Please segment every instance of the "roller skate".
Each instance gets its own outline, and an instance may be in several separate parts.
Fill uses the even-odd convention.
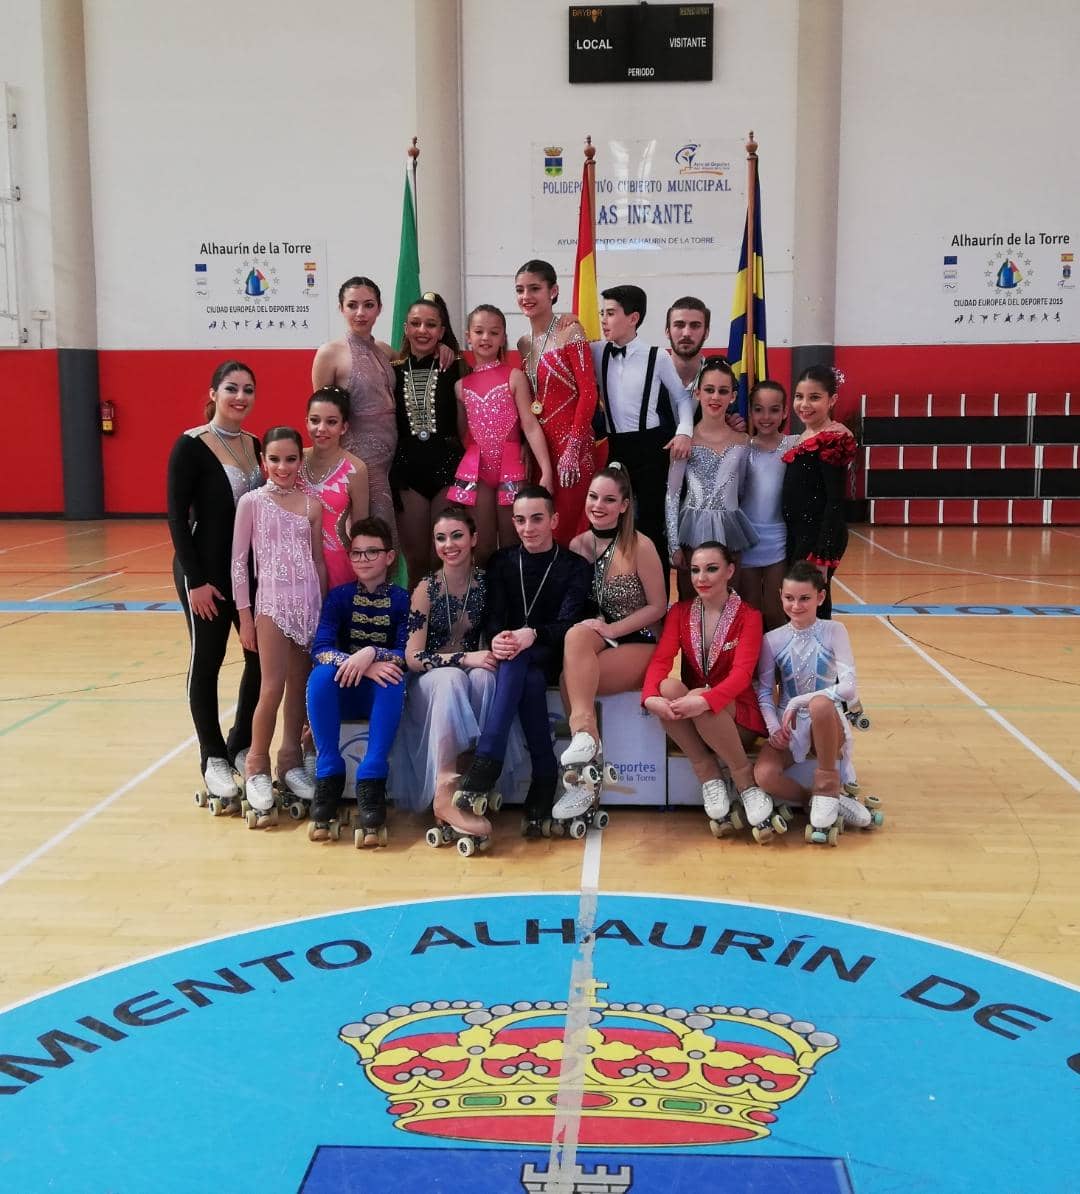
[[[248,829],[263,829],[278,823],[278,807],[274,787],[268,774],[263,773],[249,776],[245,783],[245,797],[242,807]]]
[[[555,791],[558,781],[555,775],[548,777],[533,777],[524,801],[521,831],[523,836],[530,839],[552,836],[552,821],[551,817]]]
[[[784,809],[779,810],[775,808],[771,796],[758,786],[752,784],[740,793],[741,810],[737,807],[732,814],[732,822],[738,829],[748,825],[753,837],[760,844],[767,842],[776,834],[787,833],[789,818]]]
[[[805,837],[808,843],[838,845],[839,836],[842,831],[843,823],[840,819],[840,779],[838,771],[818,768],[815,772],[810,806],[809,821],[805,830]]]
[[[284,809],[292,820],[299,821],[306,817],[316,792],[316,781],[308,776],[306,765],[288,769],[275,785],[275,789],[279,806]]]
[[[732,815],[732,800],[733,786],[727,777],[720,776],[704,781],[702,785],[702,795],[704,810],[708,819],[710,830],[714,837],[720,839],[733,834],[737,827]]]
[[[213,816],[232,816],[241,812],[241,793],[228,762],[225,758],[212,757],[207,759],[203,774],[205,789],[195,792],[194,801],[199,808],[208,808]]]
[[[342,819],[339,813],[339,807],[345,787],[345,773],[340,773],[326,777],[317,779],[314,797],[310,809],[309,840],[319,842],[339,839],[341,830]]]
[[[455,843],[458,853],[468,858],[479,851],[486,851],[491,844],[492,832],[490,821],[467,810],[460,809],[453,803],[453,790],[441,787],[435,797],[433,808],[436,824],[426,832],[425,839],[428,845],[434,848]]]
[[[871,720],[865,713],[861,701],[857,699],[853,702],[844,704],[844,715],[852,727],[861,731],[868,731],[871,727]]]
[[[356,786],[356,794],[358,823],[354,831],[354,844],[357,849],[387,845],[388,837],[386,825],[386,778],[358,779]]]
[[[576,839],[583,838],[590,826],[595,824],[598,829],[605,828],[609,820],[607,812],[598,808],[604,782],[617,783],[617,774],[611,764],[604,764],[601,743],[584,731],[579,731],[561,757],[563,793],[551,811],[553,827]]]
[[[453,794],[453,804],[459,809],[482,817],[490,805],[496,812],[502,800],[494,789],[502,771],[503,761],[489,756],[478,754],[474,758],[472,764]]]
[[[843,830],[847,828],[874,829],[880,827],[884,822],[884,813],[880,807],[879,797],[869,795],[859,799],[845,790],[839,797],[839,821]]]

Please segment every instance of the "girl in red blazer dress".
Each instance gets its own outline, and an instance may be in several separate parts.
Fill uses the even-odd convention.
[[[641,703],[662,721],[666,734],[682,748],[702,785],[703,802],[713,835],[721,837],[733,830],[732,805],[736,792],[756,839],[762,842],[786,826],[766,792],[754,785],[752,768],[744,747],[766,731],[752,686],[763,634],[761,614],[745,602],[729,587],[735,568],[734,557],[723,544],[709,541],[696,548],[690,559],[690,576],[697,597],[675,604],[666,615],[662,636],[646,672]],[[669,676],[677,651],[682,653],[681,681]],[[730,780],[722,776],[721,764],[730,772]]]

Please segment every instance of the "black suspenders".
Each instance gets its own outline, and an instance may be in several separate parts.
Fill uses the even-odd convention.
[[[639,410],[638,433],[646,431],[649,411],[649,402],[659,349],[653,345],[649,351],[646,373]],[[661,383],[658,396],[657,409],[660,429],[664,429],[670,435],[674,435],[675,423],[669,395],[665,386]],[[609,341],[604,347],[601,365],[601,383],[603,404],[606,422],[609,434],[616,434],[609,407],[607,377],[612,345]]]

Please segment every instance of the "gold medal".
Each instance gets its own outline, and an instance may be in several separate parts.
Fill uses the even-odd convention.
[[[535,416],[540,416],[543,412],[544,408],[542,402],[538,400],[534,400],[531,405],[530,409]]]

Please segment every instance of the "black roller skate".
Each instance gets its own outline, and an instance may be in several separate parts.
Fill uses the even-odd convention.
[[[386,846],[388,838],[386,823],[386,780],[382,778],[358,780],[356,786],[358,824],[354,831],[354,844],[358,850],[367,847]]]
[[[314,841],[338,840],[340,836],[341,824],[339,816],[339,806],[344,790],[346,776],[343,773],[317,779],[315,793],[310,812],[311,820],[308,833],[309,840]]]
[[[551,816],[558,779],[556,775],[546,777],[534,777],[530,784],[523,806],[522,835],[527,838],[551,837],[552,831],[552,821]]]
[[[502,771],[504,761],[488,756],[477,754],[453,796],[453,803],[457,808],[470,811],[480,817],[486,813],[489,803],[494,806],[498,803],[492,794]]]

